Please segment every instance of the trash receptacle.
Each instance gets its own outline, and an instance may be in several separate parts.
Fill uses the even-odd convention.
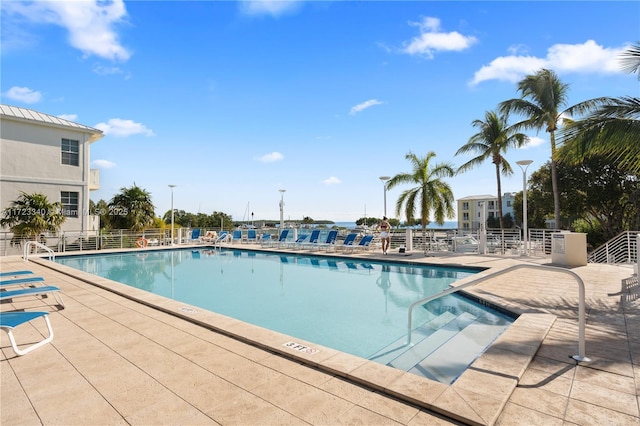
[[[586,233],[580,233],[562,232],[558,233],[552,234],[552,263],[565,266],[583,266],[587,265],[587,254]]]

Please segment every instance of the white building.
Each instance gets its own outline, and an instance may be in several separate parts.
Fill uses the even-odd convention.
[[[50,202],[61,202],[66,219],[62,227],[62,231],[93,231],[99,228],[98,216],[89,215],[89,191],[99,189],[99,178],[98,169],[90,170],[90,144],[102,138],[103,134],[100,130],[25,108],[4,105],[0,105],[0,209],[6,208],[24,192],[28,194],[39,193],[46,195]]]
[[[458,225],[458,229],[472,231],[478,230],[482,221],[483,213],[483,205],[485,209],[485,220],[491,217],[499,217],[498,197],[491,195],[474,195],[461,198],[457,200]],[[513,208],[515,193],[504,193],[502,197],[502,205],[503,215],[509,214],[514,218],[514,210]]]

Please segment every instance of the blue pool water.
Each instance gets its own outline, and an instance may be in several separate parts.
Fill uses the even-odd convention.
[[[446,289],[451,283],[480,271],[471,269],[373,262],[349,258],[338,258],[230,249],[207,249],[203,248],[61,257],[55,258],[58,263],[205,309],[328,347],[394,366],[408,363],[401,360],[396,349],[407,341],[407,308],[415,301]],[[426,349],[427,353],[434,353],[444,340],[451,340],[470,324],[502,330],[512,323],[512,319],[463,297],[452,295],[435,301],[414,310],[413,323],[415,331],[411,341],[434,341],[437,347]],[[460,343],[466,350],[470,344]],[[403,369],[418,368],[414,364]],[[447,328],[456,330],[445,333]],[[476,351],[482,352],[486,345]]]

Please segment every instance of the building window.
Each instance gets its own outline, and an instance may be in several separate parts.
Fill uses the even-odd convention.
[[[75,166],[79,166],[79,141],[75,140],[65,139],[63,137],[61,144],[61,152],[62,156],[61,158],[62,164]]]
[[[62,191],[61,196],[62,212],[65,217],[78,217],[78,208],[79,208],[78,204],[79,192],[74,192]]]
[[[463,210],[468,210],[469,208],[469,203],[467,202],[463,202]]]
[[[468,212],[464,212],[463,215],[463,220],[468,221],[469,219],[469,214]]]
[[[494,201],[489,201],[489,209],[495,209],[495,205]]]
[[[507,207],[511,207],[512,206],[512,202],[513,201],[509,200],[507,202]]]

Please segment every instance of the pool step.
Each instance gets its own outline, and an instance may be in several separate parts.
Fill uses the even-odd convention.
[[[452,383],[486,348],[495,339],[507,328],[510,324],[487,324],[481,321],[483,314],[478,317],[468,312],[463,312],[458,315],[445,311],[444,313],[414,330],[412,334],[412,346],[406,346],[406,336],[398,340],[377,353],[369,359],[406,371],[447,384]]]

